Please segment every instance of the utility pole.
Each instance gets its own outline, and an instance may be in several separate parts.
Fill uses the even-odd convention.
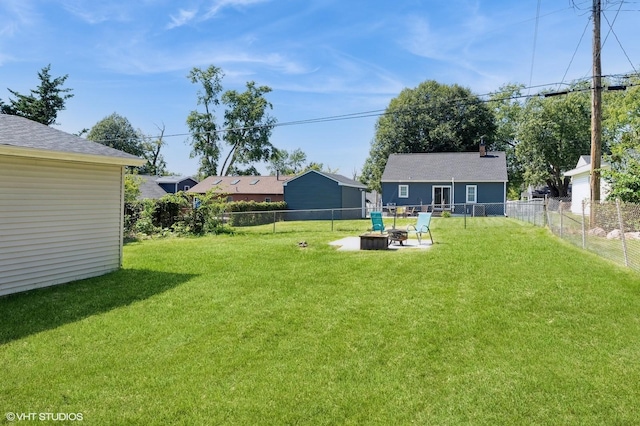
[[[600,169],[601,165],[602,107],[601,101],[602,97],[602,90],[601,77],[602,73],[601,64],[601,40],[600,33],[601,11],[601,0],[593,0],[593,20],[594,24],[593,35],[593,71],[591,115],[591,167],[590,171],[591,181],[591,201],[592,205],[590,211],[591,222],[593,226],[595,220],[593,204],[600,201]]]

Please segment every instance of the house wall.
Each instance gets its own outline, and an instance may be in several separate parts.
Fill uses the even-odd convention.
[[[582,215],[583,211],[582,202],[585,200],[590,201],[591,197],[590,178],[590,171],[572,176],[571,212],[577,214]],[[607,198],[610,189],[608,183],[603,179],[601,179],[600,193],[602,201]],[[586,204],[584,212],[586,215],[590,214],[590,209],[588,204]]]
[[[230,201],[246,201],[265,202],[268,197],[270,202],[279,202],[284,201],[284,196],[281,194],[245,194],[238,193],[234,194],[227,194],[227,199]]]
[[[331,209],[337,209],[342,207],[342,192],[336,181],[327,178],[317,173],[308,173],[286,183],[284,187],[284,199],[289,210]],[[315,212],[311,215],[302,213],[301,215],[291,214],[286,216],[292,220],[319,219],[331,219],[331,212]]]
[[[362,218],[362,193],[363,191],[358,188],[343,186],[341,186],[342,190],[342,209],[353,209],[355,210],[341,211],[341,219],[357,219]]]
[[[394,182],[386,182],[382,183],[382,198],[383,206],[394,202],[398,206],[405,206],[432,205],[433,186],[448,186],[453,188],[453,204],[464,204],[466,201],[466,185],[477,185],[477,203],[505,203],[505,186],[503,182],[453,182],[449,181],[445,182],[404,182],[400,183]],[[399,185],[404,184],[409,185],[409,194],[408,198],[402,198],[398,197]],[[493,214],[503,214],[504,210],[500,213],[500,208],[492,209]],[[454,213],[465,213],[461,210],[457,209]]]
[[[119,268],[121,264],[122,249],[123,171],[121,166],[114,166],[0,156],[0,272],[0,295],[63,283],[104,274]]]

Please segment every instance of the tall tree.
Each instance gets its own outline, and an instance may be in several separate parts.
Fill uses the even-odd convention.
[[[213,109],[220,103],[219,95],[222,90],[221,80],[224,76],[221,69],[214,66],[211,66],[205,70],[195,67],[190,72],[188,77],[192,84],[199,84],[203,87],[197,92],[197,105],[201,106],[202,110],[195,109],[190,112],[187,118],[187,125],[191,134],[190,141],[192,147],[191,158],[200,157],[199,175],[203,177],[217,175],[219,158],[221,149],[219,142],[220,138]]]
[[[274,175],[278,173],[284,175],[296,175],[304,169],[307,158],[305,153],[300,149],[298,148],[290,153],[285,150],[276,149],[271,159],[270,159],[267,167],[271,174]]]
[[[574,168],[579,157],[590,151],[590,106],[587,91],[579,91],[562,96],[544,97],[535,97],[529,98],[525,105],[517,135],[519,142],[516,148],[516,155],[524,170],[523,176],[526,183],[531,185],[546,184],[549,188],[552,196],[558,197],[564,197],[568,195],[569,178],[563,176],[564,172]]]
[[[139,173],[142,174],[161,176],[167,174],[167,166],[163,156],[160,151],[165,144],[163,138],[165,130],[165,126],[163,123],[162,127],[157,126],[160,132],[159,136],[155,138],[143,136],[141,145],[144,157],[147,161],[147,163],[139,169]]]
[[[226,130],[223,138],[229,147],[229,151],[221,167],[221,175],[229,175],[233,171],[237,172],[240,165],[249,166],[256,162],[268,161],[276,151],[269,139],[276,119],[268,115],[267,109],[272,109],[272,104],[267,101],[264,95],[272,91],[268,86],[256,86],[255,82],[251,81],[246,84],[247,89],[243,94],[231,89],[222,94],[222,101],[227,108],[224,114],[225,119],[224,123]]]
[[[514,197],[518,198],[520,193],[524,188],[524,170],[521,164],[516,158],[517,134],[518,126],[522,118],[523,106],[521,89],[525,86],[521,84],[507,84],[500,87],[498,91],[491,94],[489,105],[493,110],[497,127],[494,142],[488,149],[498,151],[504,151],[506,155],[508,176],[509,181],[508,183],[509,193]]]
[[[92,127],[87,136],[88,139],[137,156],[144,156],[144,151],[142,145],[142,138],[140,132],[135,130],[128,119],[114,112],[114,113],[101,120]]]
[[[35,90],[31,90],[29,95],[25,95],[13,90],[7,89],[16,99],[9,99],[9,104],[4,104],[0,99],[0,109],[2,113],[20,116],[47,125],[56,124],[56,121],[58,112],[64,110],[66,100],[74,96],[69,93],[73,90],[69,88],[62,88],[69,75],[66,75],[52,79],[49,73],[51,69],[50,63],[37,74],[41,84]]]
[[[369,155],[364,164],[361,179],[372,189],[380,190],[380,180],[390,154],[399,153],[454,152],[476,150],[482,136],[490,145],[493,141],[495,129],[494,117],[489,107],[468,89],[457,85],[446,85],[427,80],[414,89],[404,89],[397,98],[392,99],[384,114],[377,120],[375,137],[372,142]]]

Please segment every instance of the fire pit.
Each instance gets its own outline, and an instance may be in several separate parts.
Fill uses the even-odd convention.
[[[386,231],[391,242],[397,242],[401,245],[403,245],[403,241],[406,241],[408,237],[408,231],[393,228]]]

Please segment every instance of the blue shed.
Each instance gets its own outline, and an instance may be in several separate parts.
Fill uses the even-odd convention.
[[[366,186],[359,182],[341,175],[311,170],[284,182],[284,199],[289,210],[316,210],[297,214],[294,219],[353,219],[365,217],[365,201]],[[333,212],[327,209],[334,209]]]
[[[507,170],[505,152],[485,152],[481,148],[481,152],[433,153],[395,154],[390,155],[381,179],[383,205],[410,206],[420,206],[422,210],[439,211],[449,210],[453,213],[463,213],[466,207],[466,214],[504,214],[504,206],[506,202]]]

